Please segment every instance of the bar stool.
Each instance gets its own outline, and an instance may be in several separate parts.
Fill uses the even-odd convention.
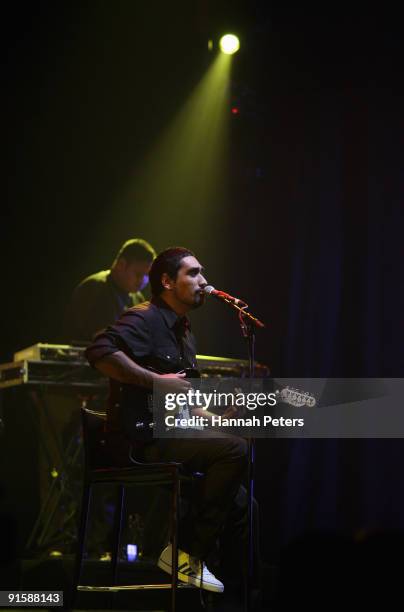
[[[171,589],[171,611],[175,612],[177,587],[189,587],[189,585],[178,583],[177,577],[178,565],[178,517],[181,482],[191,482],[194,478],[180,474],[181,464],[173,462],[165,463],[142,463],[131,459],[132,463],[131,467],[105,467],[102,460],[105,443],[104,427],[106,414],[88,409],[86,400],[82,401],[81,409],[84,455],[84,479],[73,588],[73,594],[78,591],[97,592],[112,592],[135,590]],[[169,486],[171,491],[170,502],[170,539],[172,546],[172,569],[171,582],[163,584],[158,583],[133,585],[126,586],[117,584],[118,574],[118,564],[122,527],[125,491],[125,487],[134,485],[155,486]],[[80,584],[83,564],[85,542],[93,485],[117,485],[118,493],[114,518],[111,561],[112,565],[112,584],[106,586],[86,585]]]

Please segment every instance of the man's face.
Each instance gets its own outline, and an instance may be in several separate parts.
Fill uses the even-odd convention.
[[[181,261],[181,266],[178,271],[177,276],[175,280],[170,280],[171,286],[171,297],[180,305],[189,307],[189,309],[196,308],[202,305],[205,299],[205,295],[202,289],[208,284],[202,273],[203,269],[201,265],[195,257],[191,256],[186,256]]]
[[[121,288],[128,293],[134,293],[144,288],[148,282],[148,275],[151,265],[151,263],[143,261],[133,261],[129,262],[122,258],[119,270],[119,283]]]

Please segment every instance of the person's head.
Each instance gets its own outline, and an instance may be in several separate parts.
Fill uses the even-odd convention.
[[[152,246],[144,240],[140,239],[131,239],[124,243],[118,253],[111,267],[112,276],[115,282],[121,290],[129,293],[138,291],[144,288],[148,282],[148,275],[152,262],[156,255]]]
[[[179,314],[183,314],[189,310],[198,307],[203,304],[205,296],[202,289],[208,284],[202,273],[203,269],[193,252],[182,247],[171,247],[160,253],[153,262],[149,273],[151,289],[153,297],[161,297]]]

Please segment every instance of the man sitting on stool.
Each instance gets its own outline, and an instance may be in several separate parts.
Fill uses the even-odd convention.
[[[223,592],[223,585],[208,569],[205,562],[214,547],[218,536],[232,511],[247,465],[247,445],[245,439],[223,434],[216,437],[197,430],[193,438],[153,439],[150,427],[143,430],[143,439],[139,441],[139,430],[135,423],[151,420],[147,401],[155,382],[169,381],[173,392],[186,393],[190,386],[181,370],[196,367],[195,339],[190,330],[187,313],[203,305],[205,296],[203,289],[207,285],[201,265],[192,252],[185,248],[175,247],[161,252],[154,261],[150,270],[152,300],[128,309],[117,322],[98,335],[86,352],[90,363],[111,379],[111,391],[107,423],[110,432],[123,434],[135,448],[138,457],[147,462],[180,462],[187,473],[200,472],[204,474],[197,499],[192,502],[191,514],[192,520],[185,529],[180,528],[179,542],[178,579],[214,592]],[[171,574],[171,544],[161,552],[158,562],[160,568]],[[245,511],[243,524],[247,525],[247,512]]]

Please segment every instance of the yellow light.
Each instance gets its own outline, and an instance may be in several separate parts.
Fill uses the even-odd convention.
[[[226,54],[230,55],[236,53],[240,47],[240,43],[238,37],[234,35],[230,34],[226,34],[220,39],[219,44],[221,51]]]

